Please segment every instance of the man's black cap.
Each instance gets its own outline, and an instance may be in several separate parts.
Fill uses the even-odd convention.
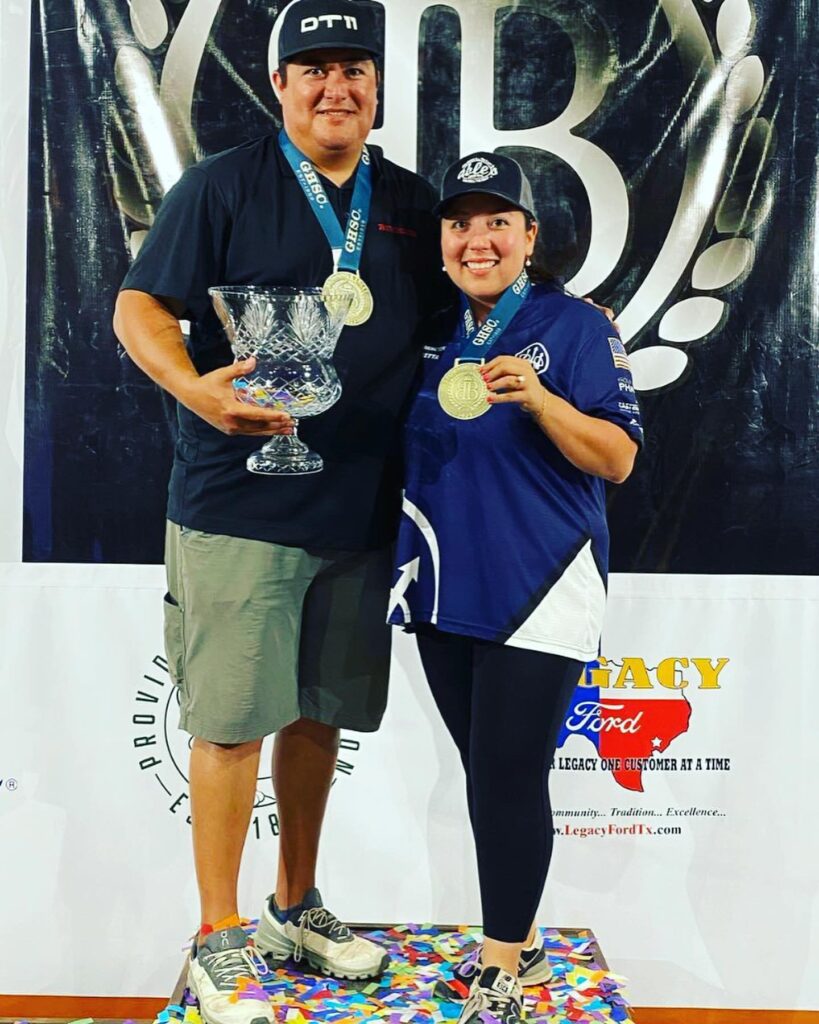
[[[522,211],[530,217],[536,219],[531,185],[521,166],[511,158],[497,153],[477,152],[460,158],[447,169],[442,182],[439,202],[435,208],[435,213],[440,216],[448,203],[454,198],[468,194],[488,194],[509,201],[512,206]]]
[[[278,57],[280,63],[302,52],[325,49],[362,50],[379,60],[382,56],[382,44],[377,29],[374,9],[370,3],[348,0],[296,0],[285,12],[278,43]]]

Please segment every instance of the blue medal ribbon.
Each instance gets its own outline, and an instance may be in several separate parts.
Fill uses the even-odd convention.
[[[328,240],[333,253],[334,270],[345,271],[358,274],[361,262],[373,191],[371,161],[367,148],[363,149],[357,172],[352,199],[345,232],[342,228],[318,174],[311,161],[299,151],[282,128],[279,137],[279,144]]]
[[[462,305],[464,345],[457,359],[458,362],[484,360],[487,353],[499,339],[528,296],[532,286],[525,268],[519,276],[504,292],[483,324],[478,328],[466,297],[462,294],[461,300]]]

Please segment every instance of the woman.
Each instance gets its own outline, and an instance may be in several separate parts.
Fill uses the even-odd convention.
[[[407,479],[390,621],[415,632],[425,673],[437,705],[458,748],[466,772],[468,805],[476,845],[485,937],[479,959],[458,969],[451,987],[467,999],[459,1021],[473,1024],[484,1010],[508,1024],[522,1016],[521,984],[541,984],[551,975],[534,922],[552,851],[552,819],[547,782],[559,730],[584,664],[598,656],[608,556],[604,481],[623,482],[631,471],[642,433],[626,352],[602,313],[551,284],[532,282],[531,260],[538,232],[529,182],[516,162],[499,154],[477,153],[461,159],[446,171],[439,207],[444,268],[461,293],[461,304],[436,322],[425,351],[423,379],[408,416],[405,441]]]

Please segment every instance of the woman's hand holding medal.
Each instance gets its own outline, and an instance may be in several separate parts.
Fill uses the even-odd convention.
[[[504,403],[514,403],[520,405],[523,410],[539,420],[547,403],[550,393],[541,383],[531,363],[524,359],[509,355],[500,355],[480,367],[480,372],[488,389],[487,401],[492,405]]]

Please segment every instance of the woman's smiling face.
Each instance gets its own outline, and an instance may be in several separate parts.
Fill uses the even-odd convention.
[[[538,225],[527,226],[527,216],[503,199],[486,194],[467,194],[456,198],[446,207],[442,217],[441,240],[445,270],[455,284],[478,308],[491,309],[506,289],[518,278],[534,248]]]

